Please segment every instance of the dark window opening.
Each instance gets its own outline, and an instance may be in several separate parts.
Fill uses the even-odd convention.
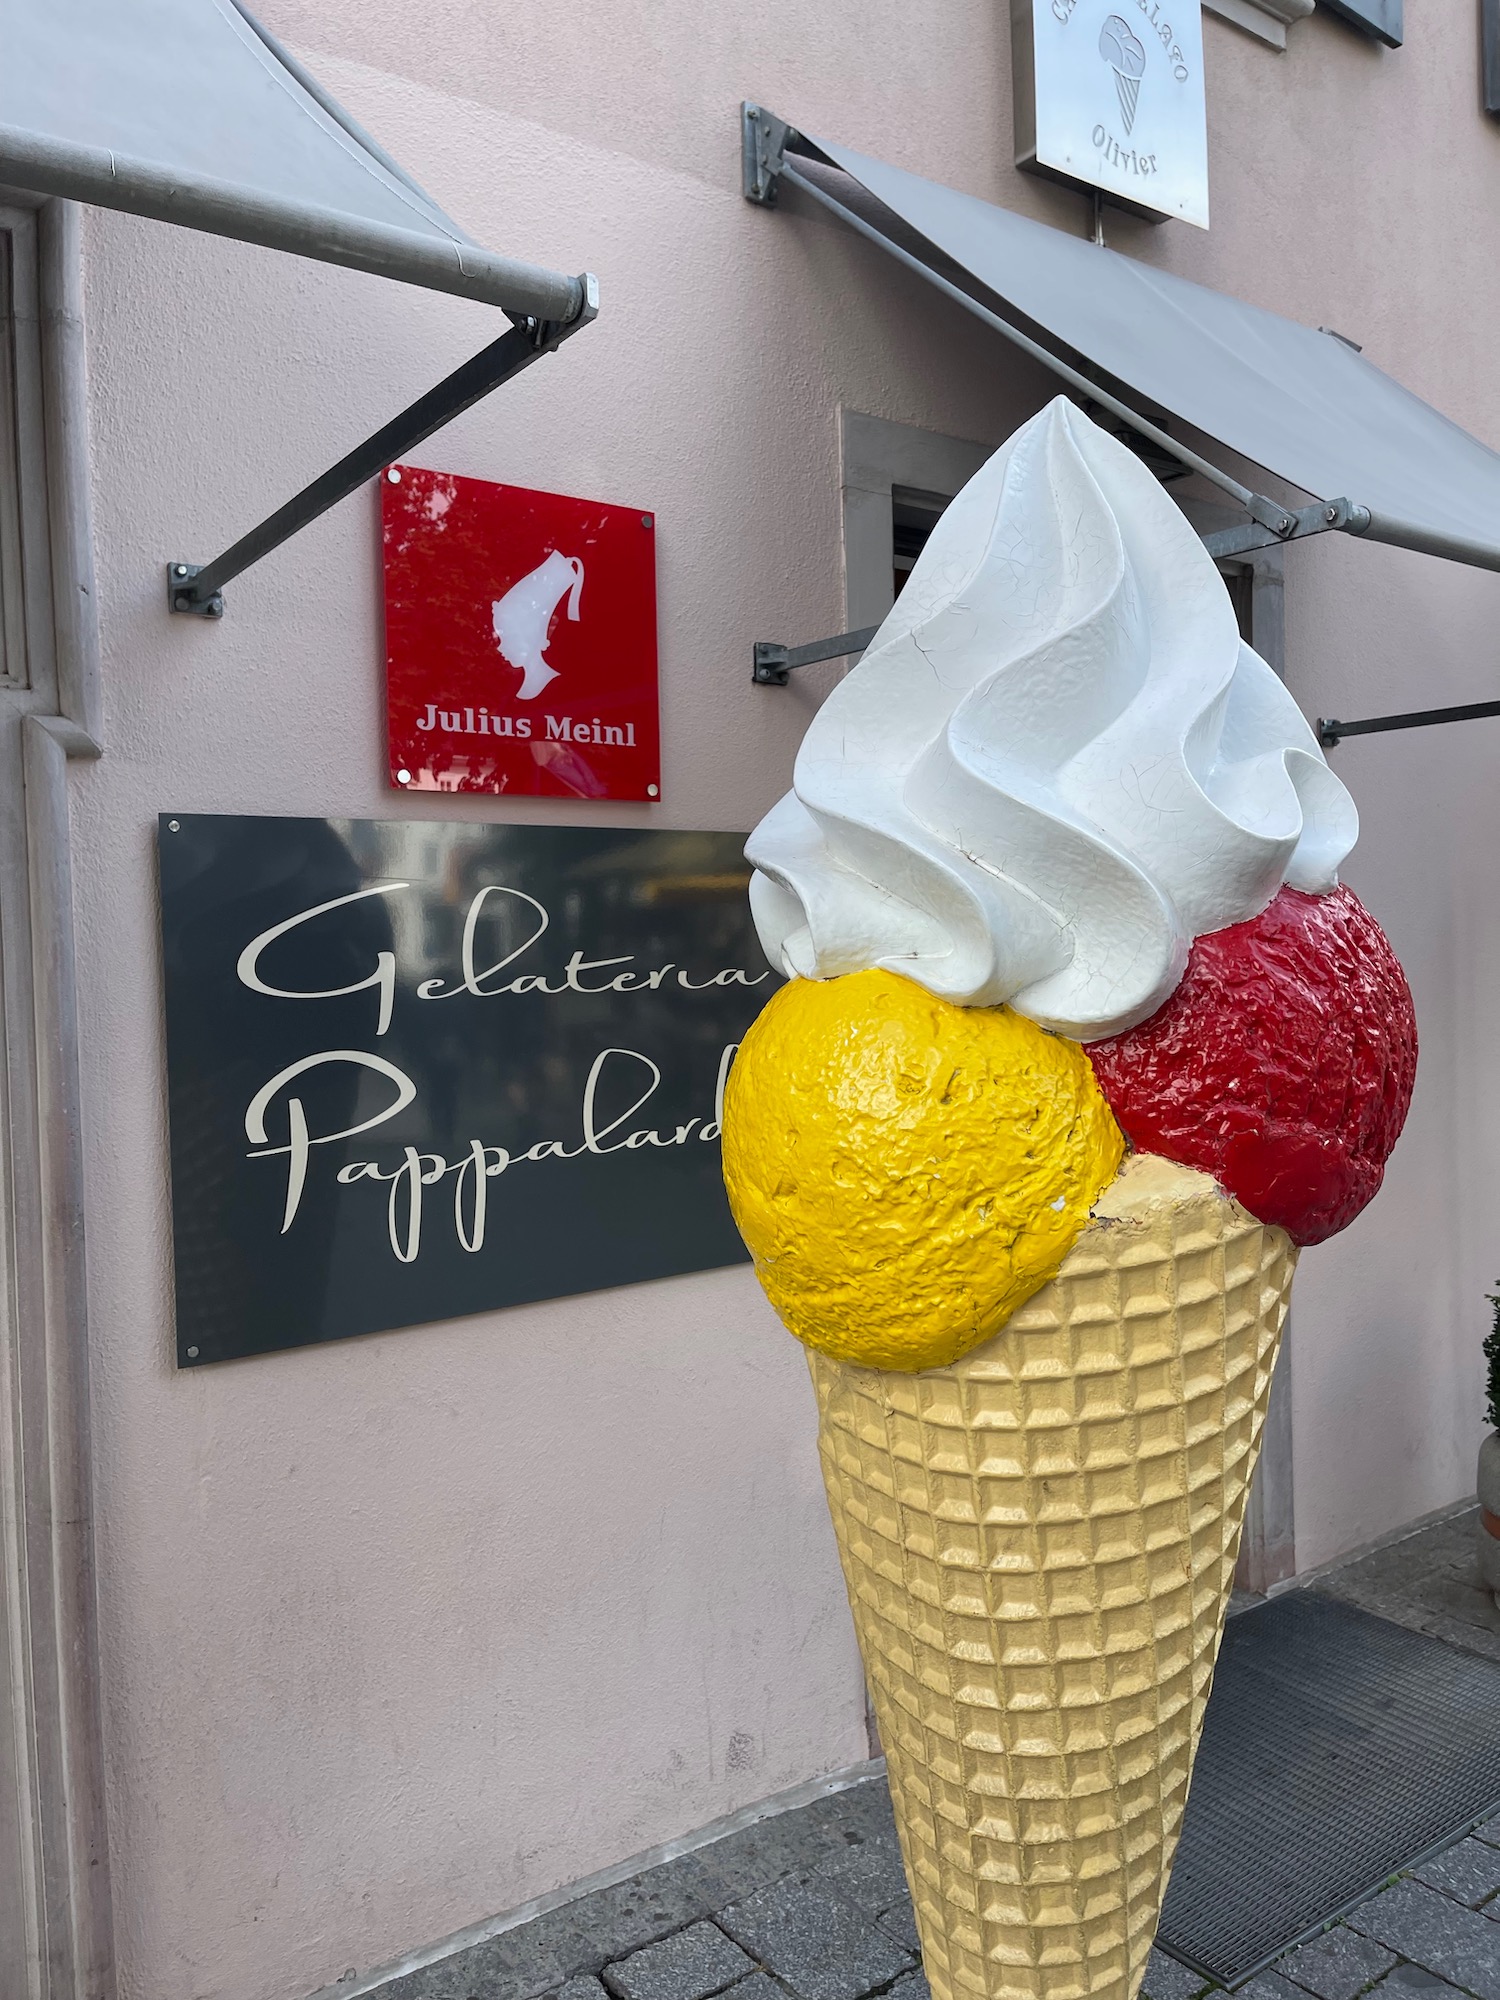
[[[898,596],[941,515],[950,503],[949,497],[896,487],[892,492],[893,512],[893,596]]]
[[[1253,644],[1253,570],[1249,564],[1226,562],[1218,565],[1233,606],[1240,635],[1246,644]]]

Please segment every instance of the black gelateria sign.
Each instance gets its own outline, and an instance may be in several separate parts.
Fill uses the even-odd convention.
[[[723,1082],[736,1045],[775,985],[749,920],[742,835],[431,823],[177,815],[161,818],[160,835],[179,1365],[189,1366],[733,1263],[745,1257],[723,1195],[718,1137]]]

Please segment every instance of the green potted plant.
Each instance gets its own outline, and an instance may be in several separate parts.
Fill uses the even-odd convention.
[[[1500,1292],[1486,1295],[1493,1309],[1493,1326],[1482,1344],[1487,1366],[1486,1411],[1491,1430],[1480,1446],[1477,1475],[1478,1519],[1476,1530],[1480,1576],[1500,1607]]]

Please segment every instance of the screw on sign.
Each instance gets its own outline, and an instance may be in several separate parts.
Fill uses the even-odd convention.
[[[392,467],[382,487],[390,780],[403,790],[501,793],[591,799],[656,800],[660,784],[653,515],[640,510],[407,467]]]

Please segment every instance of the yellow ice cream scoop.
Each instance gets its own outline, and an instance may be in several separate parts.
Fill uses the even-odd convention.
[[[773,996],[740,1047],[726,1087],[723,1123],[724,1169],[731,1207],[771,1302],[802,1342],[842,1361],[912,1371],[944,1365],[990,1338],[1016,1308],[1054,1276],[1124,1156],[1124,1142],[1081,1046],[1047,1033],[1010,1009],[960,1007],[891,972],[871,969],[825,981],[793,980]]]

